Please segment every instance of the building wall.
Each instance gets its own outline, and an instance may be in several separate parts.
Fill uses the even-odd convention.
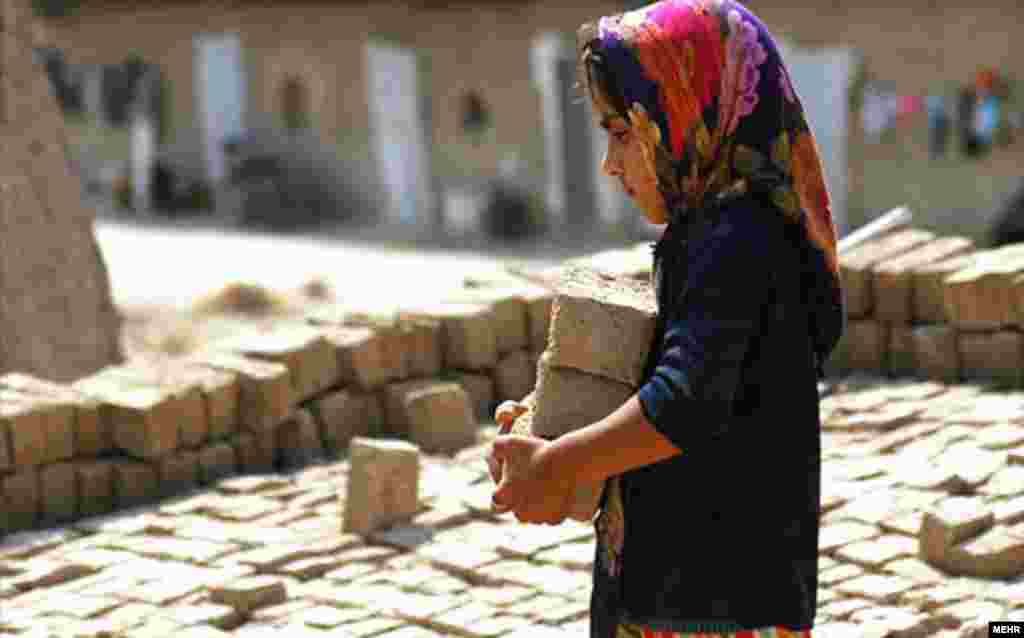
[[[539,90],[532,82],[529,51],[532,38],[548,28],[571,36],[581,22],[617,9],[614,1],[479,4],[332,3],[296,2],[177,3],[116,13],[85,9],[75,18],[52,23],[49,36],[76,62],[119,62],[132,50],[163,67],[172,85],[174,135],[177,141],[196,140],[192,36],[200,29],[210,32],[237,30],[241,35],[248,69],[251,113],[274,113],[277,109],[275,89],[284,72],[307,76],[316,127],[322,137],[348,155],[368,152],[369,128],[362,47],[367,37],[383,38],[416,48],[421,53],[433,126],[433,161],[442,182],[453,182],[494,173],[502,156],[518,152],[534,182],[543,182],[544,152]],[[987,0],[972,6],[934,0],[908,0],[894,5],[877,0],[858,4],[779,0],[749,0],[748,4],[776,34],[804,47],[848,45],[860,51],[869,78],[890,82],[904,94],[951,93],[983,66],[995,67],[1011,78],[1024,78],[1024,38],[1012,38],[1015,25],[1024,24],[1024,5],[1014,0]],[[983,225],[983,216],[1020,175],[1022,143],[977,162],[954,157],[934,161],[927,159],[927,134],[922,116],[877,144],[864,141],[853,113],[850,146],[850,221],[854,224],[900,204],[910,204],[925,223],[972,233]],[[459,98],[466,89],[478,89],[492,110],[494,133],[477,149],[459,134]]]

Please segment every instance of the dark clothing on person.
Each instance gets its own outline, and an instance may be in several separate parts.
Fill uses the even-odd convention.
[[[624,529],[617,576],[607,569],[608,554],[599,533],[591,611],[591,637],[612,638],[619,623],[628,622],[665,631],[735,631],[773,626],[802,630],[812,627],[816,609],[820,499],[820,428],[818,383],[822,362],[840,338],[844,319],[832,278],[820,276],[827,268],[821,253],[811,246],[801,225],[788,222],[761,197],[743,196],[688,222],[670,224],[655,248],[654,264],[659,313],[655,337],[638,397],[648,421],[682,451],[681,455],[625,473],[620,478]]]

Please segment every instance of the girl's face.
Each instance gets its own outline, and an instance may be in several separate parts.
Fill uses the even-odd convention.
[[[608,134],[608,147],[601,167],[608,176],[618,178],[623,188],[642,210],[646,218],[653,224],[664,224],[668,222],[668,213],[664,198],[658,188],[658,181],[649,164],[645,161],[643,144],[631,128],[629,122],[610,109],[601,108],[600,100],[595,100],[595,105],[600,116],[600,124]]]

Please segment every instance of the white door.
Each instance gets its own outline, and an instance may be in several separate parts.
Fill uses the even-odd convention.
[[[848,182],[847,140],[849,121],[848,95],[856,65],[856,55],[851,49],[839,48],[816,50],[801,50],[780,42],[780,50],[788,66],[796,90],[803,104],[823,162],[826,182],[832,202],[832,212],[838,235],[843,236],[849,231],[847,219]]]
[[[406,224],[426,222],[432,199],[428,165],[429,161],[423,115],[420,110],[417,59],[413,51],[382,42],[367,43],[366,57],[370,123],[373,149],[376,157],[382,183],[389,197],[389,221]]]
[[[216,184],[225,178],[226,170],[223,145],[225,138],[243,133],[245,94],[245,79],[240,38],[237,34],[197,35],[195,42],[198,110],[201,121],[203,147],[208,177]]]

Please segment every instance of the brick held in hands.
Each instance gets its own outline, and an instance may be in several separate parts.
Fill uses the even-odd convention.
[[[887,358],[889,342],[889,327],[887,323],[871,320],[853,320],[848,322],[842,339],[847,365],[853,370],[882,375],[887,371]]]
[[[568,512],[569,517],[578,521],[589,522],[593,517],[600,502],[603,485],[585,485],[577,488]],[[510,433],[521,436],[538,436],[534,431],[532,426],[534,414],[531,408],[514,420]],[[541,437],[551,439],[555,437]]]
[[[879,263],[872,269],[872,287],[875,305],[873,315],[877,319],[893,323],[910,323],[914,320],[913,303],[913,272],[915,268],[932,264],[973,252],[974,244],[971,240],[961,237],[941,237],[909,252]]]
[[[459,289],[444,296],[442,301],[446,303],[482,305],[488,306],[492,314],[497,350],[499,355],[528,347],[530,338],[529,325],[528,304],[525,291],[520,288],[508,286],[493,286],[484,288]]]
[[[495,314],[488,304],[440,303],[431,305],[404,310],[403,315],[413,317],[428,317],[440,321],[444,351],[444,367],[474,371],[480,371],[493,368],[498,360],[498,341]]]
[[[974,264],[982,253],[974,252],[927,265],[915,267],[912,271],[912,320],[916,323],[943,323],[949,320],[945,305],[945,278]]]
[[[844,292],[846,311],[850,318],[861,318],[870,315],[873,310],[873,302],[871,270],[877,264],[906,253],[935,239],[934,233],[916,229],[908,229],[886,235],[858,246],[840,256],[840,274]]]
[[[273,429],[290,416],[295,400],[295,391],[292,385],[288,368],[283,364],[255,359],[229,353],[207,350],[189,356],[187,362],[235,374],[239,384],[238,422],[241,429],[260,432]]]
[[[1024,335],[1014,331],[999,331],[984,333],[959,332],[958,337],[958,352],[963,378],[968,381],[994,381],[1009,388],[1020,388],[1022,380],[1022,368],[1024,368]]]
[[[378,529],[411,519],[419,510],[419,492],[420,452],[416,446],[406,441],[357,438],[352,439],[349,449],[350,469],[344,499],[342,531],[366,535]]]
[[[320,393],[337,384],[340,377],[338,359],[333,346],[316,326],[298,322],[276,323],[267,329],[250,331],[241,335],[229,337],[213,343],[212,348],[237,354],[251,358],[283,364],[288,368],[295,395],[293,403],[297,404]]]
[[[617,381],[567,368],[557,367],[551,364],[549,353],[545,353],[538,370],[538,381],[534,394],[534,413],[531,427],[540,436],[555,437],[591,424],[605,417],[624,404],[635,392],[633,387]]]
[[[505,400],[518,400],[532,391],[536,384],[537,370],[537,363],[530,353],[524,350],[517,350],[503,356],[494,370],[493,375],[496,399],[499,403]]]
[[[404,409],[407,415],[410,441],[426,452],[452,454],[463,448],[473,445],[476,441],[477,423],[469,395],[462,387],[455,383],[437,383],[413,390],[404,396]]]
[[[554,298],[554,291],[538,286],[534,286],[526,294],[527,309],[530,340],[529,349],[533,351],[543,351],[547,346],[550,327],[552,305]]]
[[[954,326],[945,322],[914,327],[912,331],[918,376],[926,379],[950,383],[958,383],[961,377],[959,353],[957,339],[957,332]]]
[[[653,290],[650,285],[626,278],[612,278],[586,269],[566,268],[553,303],[550,333],[547,354],[549,365],[577,370],[632,385],[640,384],[646,357],[653,338],[657,308]]]

